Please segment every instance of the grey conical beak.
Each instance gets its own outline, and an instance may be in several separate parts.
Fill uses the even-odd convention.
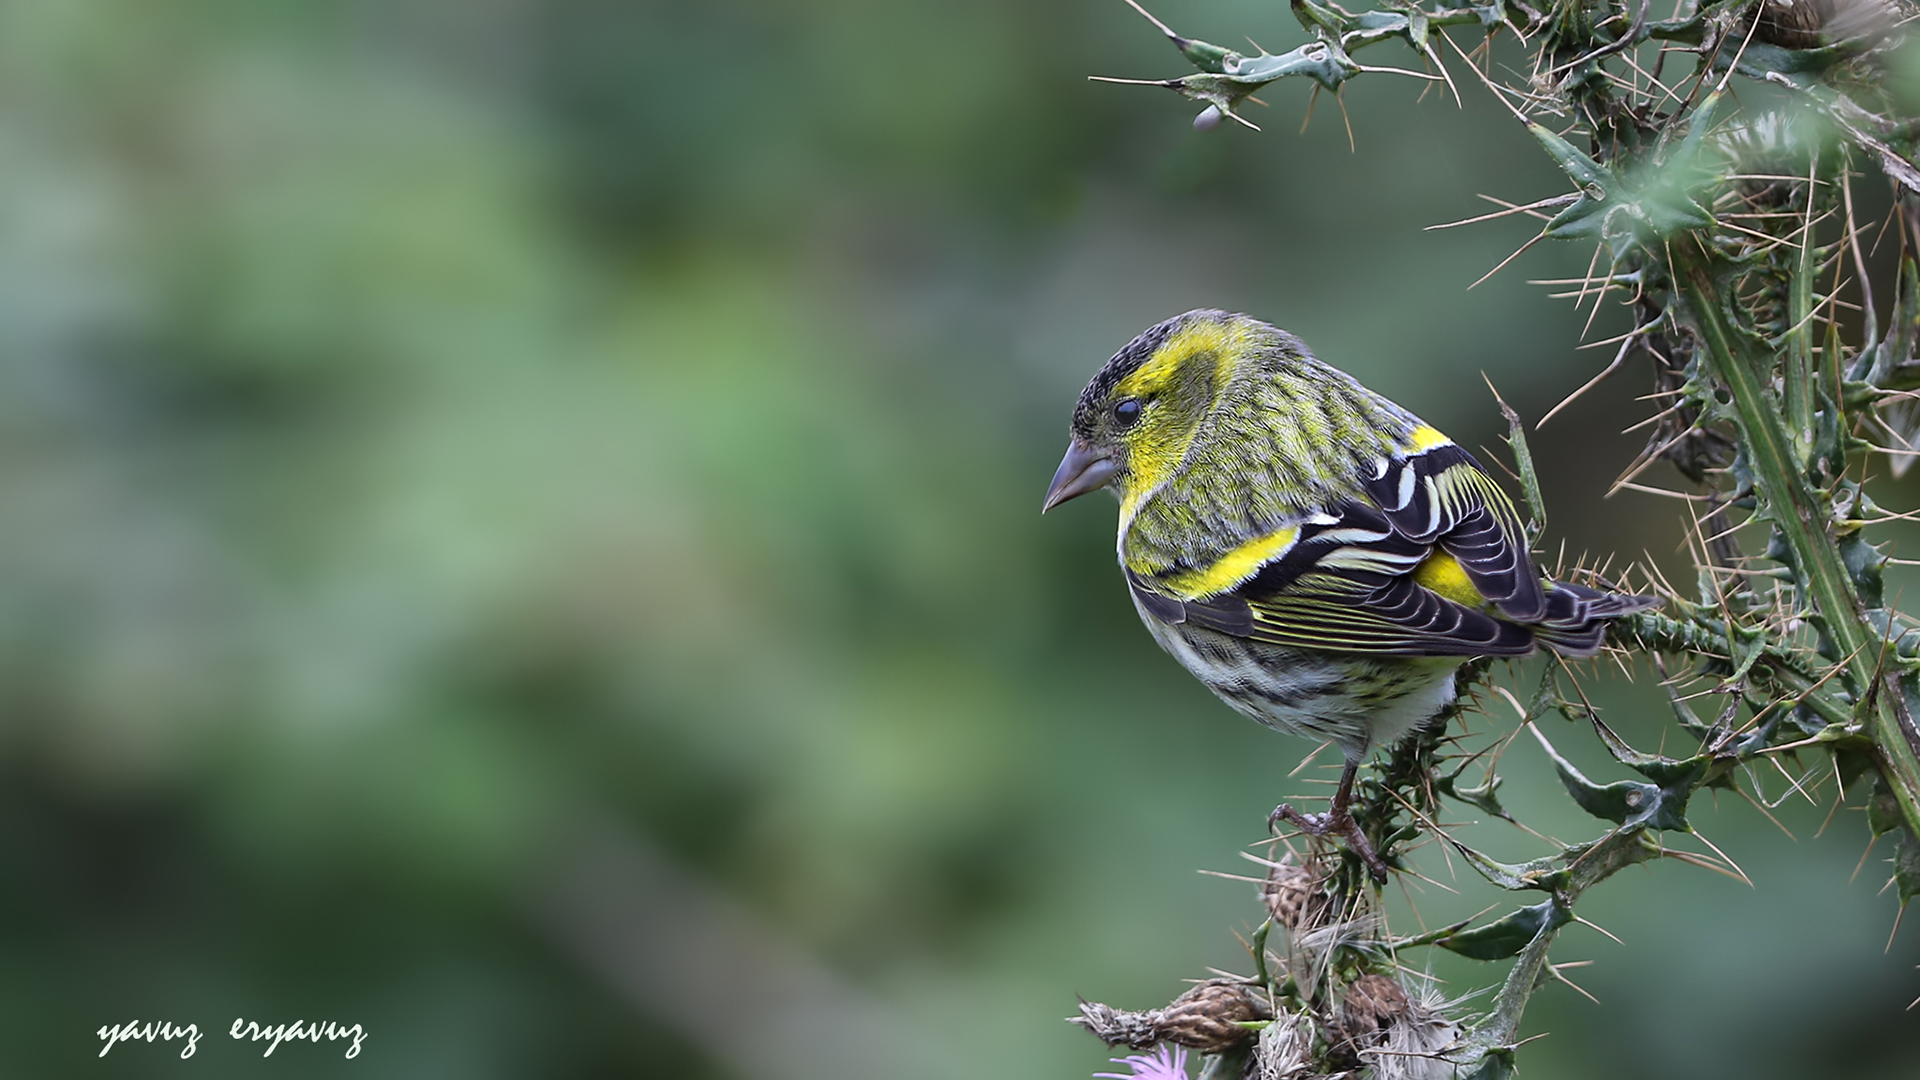
[[[1043,502],[1042,514],[1065,501],[1096,490],[1106,485],[1118,470],[1118,466],[1102,453],[1087,446],[1075,438],[1071,443],[1052,480]]]

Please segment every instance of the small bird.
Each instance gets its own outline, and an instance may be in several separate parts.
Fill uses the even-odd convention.
[[[1355,770],[1373,749],[1391,747],[1439,713],[1455,698],[1454,670],[1471,657],[1522,657],[1542,644],[1567,657],[1592,656],[1601,647],[1607,619],[1657,605],[1657,600],[1542,579],[1512,501],[1472,455],[1421,419],[1317,358],[1295,336],[1245,315],[1198,309],[1149,328],[1109,360],[1082,392],[1072,417],[1070,445],[1046,493],[1041,512],[1104,486],[1119,495],[1118,556],[1137,611],[1156,641],[1230,707],[1282,732],[1336,742],[1347,762],[1328,812],[1308,815],[1279,805],[1269,823],[1288,821],[1311,835],[1342,834],[1379,882],[1387,869],[1349,812]]]

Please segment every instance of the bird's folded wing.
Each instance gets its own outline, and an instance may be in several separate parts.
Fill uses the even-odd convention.
[[[1129,572],[1129,582],[1142,607],[1162,622],[1195,626],[1274,645],[1334,651],[1406,656],[1482,656],[1523,655],[1533,649],[1534,635],[1528,628],[1496,619],[1435,594],[1405,575],[1388,578],[1315,572],[1302,575],[1275,592],[1264,592],[1255,581],[1226,593],[1203,599],[1182,599],[1157,590],[1150,579]]]
[[[1466,656],[1522,655],[1534,648],[1531,628],[1508,621],[1507,603],[1528,611],[1528,589],[1537,598],[1535,617],[1545,613],[1546,601],[1518,530],[1517,516],[1499,488],[1462,452],[1455,458],[1430,451],[1389,465],[1376,486],[1390,479],[1397,487],[1391,509],[1356,499],[1291,528],[1284,547],[1265,537],[1229,552],[1215,567],[1239,560],[1246,549],[1269,551],[1272,557],[1227,578],[1215,571],[1178,570],[1152,576],[1129,571],[1129,582],[1141,606],[1161,622],[1192,625],[1275,645],[1387,655]],[[1427,559],[1451,556],[1503,617],[1456,602],[1421,586],[1414,573]],[[1402,485],[1412,490],[1405,500],[1396,498]]]
[[[1536,622],[1546,614],[1546,601],[1539,574],[1532,561],[1521,522],[1509,497],[1468,452],[1448,440],[1419,451],[1387,459],[1378,476],[1365,485],[1366,493],[1380,508],[1396,533],[1410,540],[1433,543],[1457,560],[1473,585],[1504,617],[1523,623]]]
[[[1272,644],[1342,651],[1404,655],[1449,656],[1523,655],[1533,649],[1533,634],[1527,629],[1453,602],[1422,587],[1408,577],[1397,577],[1364,592],[1348,592],[1344,576],[1308,575],[1283,594],[1244,603],[1253,623],[1247,637]],[[1189,611],[1189,621],[1203,626],[1215,618],[1214,610]],[[1237,612],[1220,611],[1234,622],[1240,618]]]

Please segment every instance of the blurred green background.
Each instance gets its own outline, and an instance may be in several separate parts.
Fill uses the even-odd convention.
[[[1537,417],[1612,353],[1575,351],[1586,316],[1524,281],[1583,272],[1587,251],[1542,246],[1473,292],[1465,287],[1532,232],[1519,220],[1439,233],[1420,228],[1564,188],[1523,133],[1472,86],[1464,112],[1411,78],[1367,77],[1345,95],[1354,141],[1324,95],[1304,135],[1305,86],[1270,87],[1263,132],[1190,129],[1191,106],[1157,90],[1089,84],[1084,75],[1172,76],[1179,57],[1119,0],[64,0],[0,5],[0,858],[0,1068],[6,1075],[759,1078],[1086,1077],[1110,1055],[1063,1018],[1080,994],[1130,1007],[1161,1004],[1210,964],[1239,968],[1252,889],[1194,872],[1235,869],[1307,749],[1228,713],[1150,644],[1112,567],[1112,504],[1094,498],[1037,516],[1077,389],[1110,353],[1149,323],[1198,305],[1255,312],[1474,446],[1496,446],[1499,420],[1479,373]],[[1865,825],[1798,798],[1776,810],[1795,842],[1738,799],[1697,807],[1696,823],[1746,868],[1757,888],[1668,862],[1599,888],[1581,910],[1626,943],[1575,928],[1556,954],[1600,1004],[1555,986],[1537,997],[1520,1063],[1534,1077],[1910,1077],[1920,1072],[1916,928],[1885,949],[1895,913],[1879,851],[1853,881]],[[1603,491],[1638,448],[1639,373],[1588,397],[1537,436],[1558,547],[1678,561],[1680,502]],[[1166,0],[1155,11],[1197,36],[1291,48],[1303,33],[1278,3]],[[1567,840],[1591,833],[1525,742],[1504,763],[1525,820]],[[366,1047],[236,1044],[233,1018],[364,1024]],[[1654,745],[1664,708],[1643,677],[1591,680],[1621,730]],[[1467,879],[1393,902],[1396,927],[1471,913],[1504,898]],[[98,1026],[135,1020],[193,1022],[209,1032],[190,1061],[161,1043],[99,1049]],[[1506,826],[1469,833],[1502,858],[1543,854],[1541,844]],[[1555,741],[1609,780],[1590,733],[1560,724]],[[1437,960],[1452,993],[1499,973]],[[1588,337],[1626,328],[1610,305]]]

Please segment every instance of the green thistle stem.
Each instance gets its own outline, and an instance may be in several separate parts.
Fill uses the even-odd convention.
[[[1864,620],[1853,586],[1825,524],[1832,517],[1807,481],[1777,405],[1771,400],[1759,373],[1769,367],[1752,355],[1747,342],[1728,321],[1709,257],[1690,238],[1674,246],[1674,276],[1702,338],[1704,358],[1715,380],[1729,391],[1757,489],[1789,549],[1799,581],[1816,606],[1821,626],[1844,659],[1856,689],[1872,701],[1867,719],[1877,747],[1876,759],[1894,794],[1909,830],[1920,836],[1920,740],[1895,682],[1880,666],[1887,644]]]

